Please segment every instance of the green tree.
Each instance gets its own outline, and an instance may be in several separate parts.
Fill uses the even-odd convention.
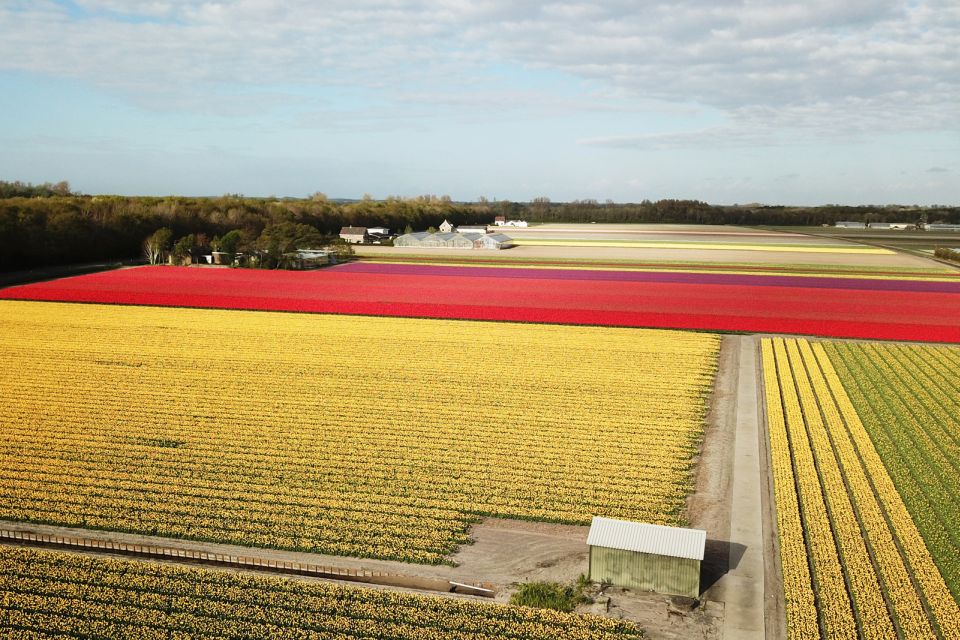
[[[222,236],[216,237],[211,241],[211,246],[214,251],[222,252],[231,256],[236,253],[242,238],[242,233],[238,230],[232,230]]]
[[[186,261],[186,259],[192,255],[192,251],[196,244],[196,238],[194,234],[189,234],[178,239],[171,252],[175,262],[182,263]]]
[[[284,254],[288,254],[299,249],[318,248],[324,244],[323,237],[316,228],[306,224],[284,221],[267,225],[256,240],[256,248],[262,252],[260,263],[261,268],[278,268],[284,265]]]

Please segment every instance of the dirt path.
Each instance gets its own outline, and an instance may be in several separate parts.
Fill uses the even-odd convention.
[[[0,521],[0,529],[128,544],[190,551],[212,555],[235,556],[364,572],[468,583],[492,583],[504,600],[514,583],[535,580],[570,581],[586,571],[586,540],[588,528],[519,521],[489,519],[471,528],[474,544],[463,547],[453,558],[458,567],[425,565],[391,561],[306,553],[103,531],[8,521]]]
[[[696,462],[696,484],[694,493],[688,498],[687,507],[691,527],[706,530],[707,538],[704,561],[701,566],[701,588],[703,600],[717,600],[713,587],[719,578],[727,572],[729,563],[730,500],[733,469],[733,451],[737,410],[737,383],[740,351],[738,336],[727,335],[722,337],[716,380],[706,420],[705,432],[700,454]]]
[[[757,378],[758,356],[755,338],[748,336],[731,337],[739,344],[736,379],[735,422],[736,427],[732,463],[727,570],[710,589],[709,597],[724,602],[723,638],[749,639],[765,637],[765,573],[766,561],[763,509],[761,494],[762,481],[761,464],[761,436]]]

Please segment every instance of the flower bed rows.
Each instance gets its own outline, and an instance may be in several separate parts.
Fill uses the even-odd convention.
[[[0,629],[7,638],[136,638],[164,640],[195,638],[333,639],[391,638],[409,640],[484,640],[491,637],[519,640],[604,640],[643,638],[642,630],[627,622],[599,617],[511,606],[241,574],[22,549],[0,548]]]
[[[656,279],[664,273],[637,280],[636,273],[588,280],[590,271],[557,270],[548,277],[542,270],[506,270],[503,277],[491,277],[489,267],[448,272],[448,267],[419,267],[427,271],[409,273],[410,265],[377,265],[377,270],[348,265],[317,272],[288,272],[150,267],[113,271],[0,290],[0,298],[19,299],[419,317],[800,334],[821,336],[960,343],[960,292],[949,290],[953,283],[894,282],[894,290],[877,290],[873,280],[834,279],[835,288],[824,285],[832,280],[819,278],[807,282],[766,280],[772,276],[720,276],[729,280],[704,279],[704,273],[685,281]]]
[[[0,518],[258,546],[425,563],[446,562],[481,515],[587,525],[597,515],[676,525],[684,521],[684,502],[692,483],[691,466],[703,431],[704,399],[712,385],[720,341],[717,335],[690,332],[340,316],[0,301]]]
[[[934,410],[915,415],[913,425],[902,414],[881,423],[903,425],[898,445],[892,452],[874,433],[878,427],[856,389],[865,375],[861,370],[851,377],[837,351],[843,349],[857,368],[885,362],[891,356],[871,362],[873,345],[787,340],[763,339],[762,357],[788,629],[789,638],[849,637],[960,638],[960,610],[947,585],[956,568],[956,546],[939,534],[951,523],[952,503],[915,503],[916,487],[926,488],[916,478],[899,475],[900,451],[912,449],[910,441],[943,423]],[[954,466],[942,460],[945,452],[926,450],[927,464],[937,470],[928,474],[950,486]],[[890,375],[886,396],[910,398],[914,391]],[[929,529],[924,517],[935,511],[944,513],[940,529]]]

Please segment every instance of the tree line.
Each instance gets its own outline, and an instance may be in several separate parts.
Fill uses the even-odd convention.
[[[235,250],[282,248],[292,236],[325,245],[333,241],[343,226],[385,226],[399,232],[437,227],[445,218],[456,225],[492,223],[495,215],[537,222],[659,223],[761,225],[809,225],[832,224],[839,220],[915,222],[926,216],[930,222],[960,223],[960,207],[931,209],[878,207],[776,207],[757,205],[719,206],[693,200],[662,200],[628,204],[602,203],[590,200],[556,203],[544,197],[525,202],[479,200],[471,203],[456,202],[445,196],[393,197],[382,200],[333,201],[319,193],[304,199],[250,198],[232,194],[219,197],[155,197],[89,196],[70,194],[67,183],[37,186],[0,182],[0,270],[17,270],[40,266],[138,258],[144,256],[144,241],[161,228],[170,230],[170,249],[185,237],[178,251],[186,250],[187,243],[212,249],[211,243],[230,234]]]

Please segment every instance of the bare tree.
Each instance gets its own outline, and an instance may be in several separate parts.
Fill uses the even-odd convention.
[[[163,255],[169,248],[173,234],[171,229],[167,228],[161,228],[156,231],[144,241],[143,246],[145,256],[151,265],[155,265],[162,262]]]

